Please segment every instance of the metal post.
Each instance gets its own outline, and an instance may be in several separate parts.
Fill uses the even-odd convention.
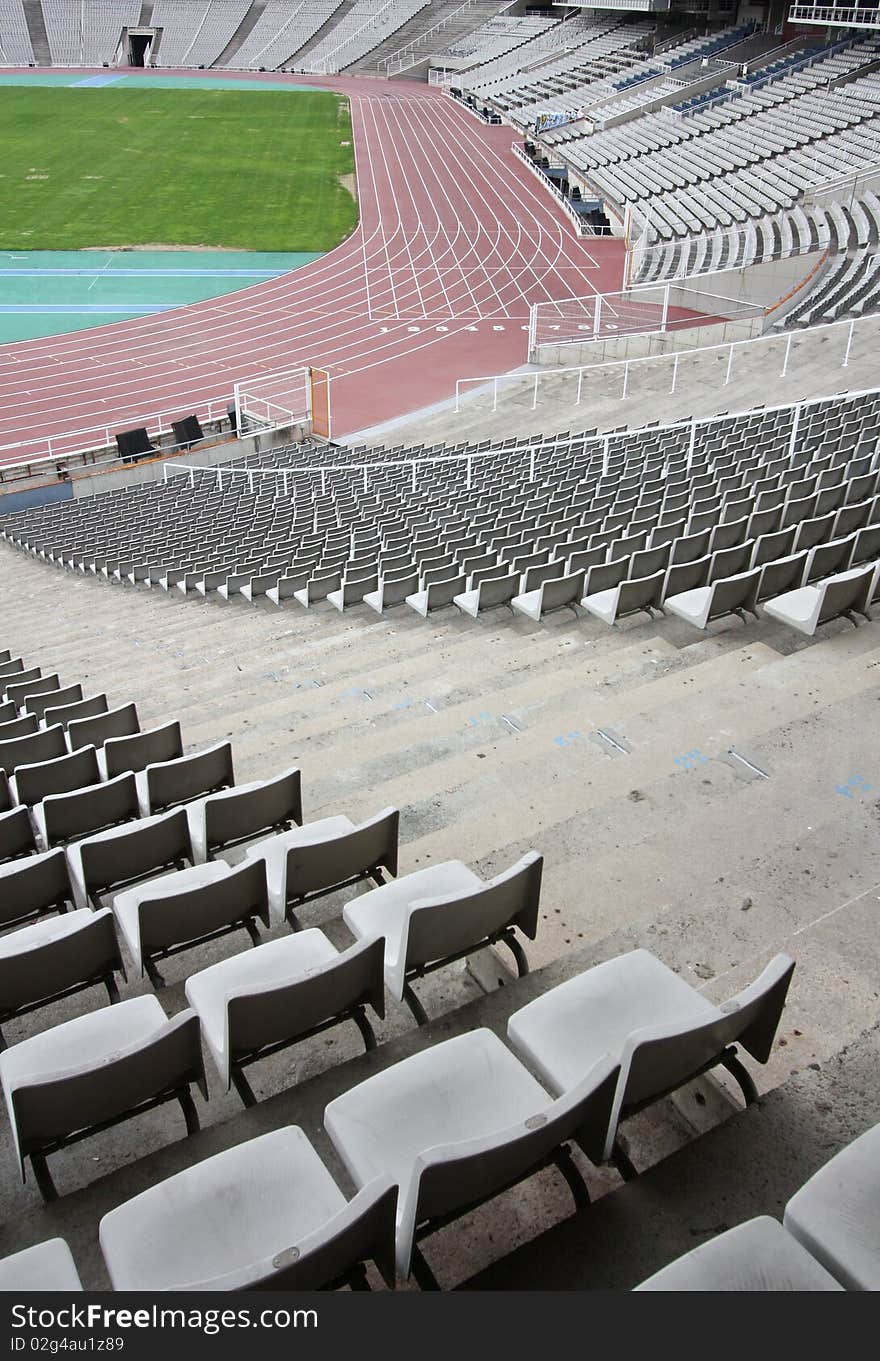
[[[606,434],[603,441],[603,462],[602,475],[607,477],[609,462],[609,458],[610,436]]]
[[[538,396],[539,372],[536,372],[534,379],[532,409],[535,410],[537,406]]]
[[[368,469],[367,465],[363,465],[363,490],[366,494],[368,490]]]
[[[669,305],[670,285],[667,281],[664,290],[661,317],[661,334],[666,332],[668,313]]]
[[[575,405],[580,405],[581,401],[582,389],[584,371],[582,367],[578,373],[578,380],[576,401]]]
[[[595,300],[594,323],[593,331],[594,339],[599,337],[600,330],[600,325],[602,298],[602,294],[596,294]]]
[[[321,492],[322,496],[326,496],[326,472],[322,468],[321,473]]]
[[[729,383],[731,375],[734,347],[733,343],[730,343],[728,362],[724,386]]]
[[[625,399],[627,395],[629,371],[629,361],[627,360],[624,364],[624,372],[623,385],[621,395],[621,400]]]
[[[248,484],[250,493],[253,494],[254,490],[254,479],[252,471],[248,471]]]
[[[535,450],[533,446],[530,450],[529,467],[529,480],[534,483],[535,477]]]
[[[780,374],[780,378],[786,378],[792,339],[792,332],[789,330],[787,337],[784,358],[782,369]]]
[[[163,463],[163,483],[167,483],[168,477],[168,468],[167,463]],[[51,455],[51,443],[49,449]]]
[[[472,458],[468,455],[467,462],[467,471],[466,486],[468,490],[471,489],[472,481]]]
[[[497,376],[493,380],[493,405],[492,409],[493,413],[497,411],[498,393],[498,381]]]
[[[855,321],[851,320],[849,325],[847,341],[845,353],[842,366],[844,367],[848,366],[850,353],[854,331]]]
[[[417,485],[416,463],[414,459],[412,466],[411,490],[415,494]]]
[[[797,435],[802,407],[799,403],[794,409],[794,413],[792,423],[792,428],[789,443],[788,450],[789,458],[795,453]]]
[[[691,424],[691,430],[689,444],[687,465],[689,471],[691,468],[694,454],[696,439],[697,422],[695,418]]]
[[[460,411],[460,386],[461,380],[456,380],[455,409],[457,415]]]
[[[191,488],[194,488],[195,482],[194,470],[191,469],[189,475],[189,483]]]
[[[679,354],[677,351],[674,356],[674,360],[672,381],[670,391],[670,395],[675,393],[676,388],[679,358]]]
[[[283,493],[286,499],[288,496],[288,474],[287,469],[284,469],[282,476]]]

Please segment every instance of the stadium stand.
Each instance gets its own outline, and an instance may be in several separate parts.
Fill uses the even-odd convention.
[[[773,409],[609,437],[559,438],[502,450],[464,446],[453,460],[413,478],[419,451],[402,451],[395,459],[373,453],[367,483],[353,453],[307,453],[302,446],[226,473],[232,486],[220,487],[223,473],[199,472],[109,496],[99,512],[87,501],[6,516],[1,534],[7,541],[51,563],[101,575],[110,580],[247,600],[294,601],[307,608],[330,597],[339,610],[361,601],[381,613],[404,602],[420,615],[458,602],[485,582],[519,578],[509,606],[537,620],[550,610],[579,604],[610,624],[631,610],[670,610],[702,627],[721,614],[760,609],[802,628],[805,624],[773,600],[781,563],[791,561],[793,574],[784,585],[805,593],[807,630],[838,613],[867,616],[880,586],[868,570],[880,556],[872,538],[880,508],[880,396],[871,393],[801,406]],[[854,572],[861,584],[851,599],[835,583]],[[843,438],[829,413],[844,413]],[[140,540],[132,532],[136,522],[151,526]],[[19,693],[38,682],[30,677],[13,688]]]
[[[312,38],[342,4],[344,0],[316,0],[312,3],[305,0],[291,6],[287,0],[269,0],[252,29],[240,46],[221,64],[241,69],[276,69],[285,65]]]
[[[415,15],[429,5],[430,0],[378,0],[357,0],[340,18],[331,31],[310,49],[300,69],[308,72],[329,73],[345,70],[374,49]]]
[[[3,64],[28,66],[34,64],[35,56],[26,19],[22,0],[4,0],[0,13],[0,60]]]
[[[615,1285],[648,1289],[876,1289],[876,1091],[875,950],[876,832],[870,768],[880,587],[880,390],[771,406],[586,434],[554,433],[370,450],[307,440],[152,482],[125,468],[115,489],[2,515],[0,573],[0,1072],[8,1113],[2,1198],[11,1254],[0,1262],[0,1289],[361,1289],[466,1280],[488,1262],[510,1284],[522,1243],[530,1287],[560,1286],[552,1262],[589,1276],[570,1234],[593,1238]],[[436,55],[469,65],[462,87],[527,130],[539,114],[581,115],[541,141],[619,209],[631,205],[646,237],[639,278],[653,282],[795,254],[827,256],[782,326],[857,315],[879,302],[880,199],[864,183],[840,200],[806,203],[809,190],[876,162],[878,39],[786,47],[747,24],[649,49],[653,26],[639,17],[485,17],[474,5],[472,31]],[[265,7],[250,29],[248,0],[155,0],[161,65],[261,68],[364,69],[449,7],[402,0]],[[97,0],[42,0],[52,62],[108,61],[112,28],[138,17],[120,0],[102,34]],[[690,96],[696,70],[750,69]],[[618,1201],[617,1225],[602,1239],[603,1201]],[[456,1222],[491,1202],[487,1230]],[[731,1219],[738,1227],[681,1253]]]

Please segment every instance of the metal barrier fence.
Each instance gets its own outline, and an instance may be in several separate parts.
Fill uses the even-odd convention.
[[[60,465],[71,466],[116,461],[118,455],[107,456],[107,451],[115,446],[115,432],[139,426],[146,426],[150,439],[158,439],[170,432],[173,420],[180,419],[183,409],[180,405],[171,412],[150,413],[134,412],[110,424],[105,423],[82,427],[52,436],[39,436],[0,445],[0,483],[12,476],[21,476],[43,472],[50,473]],[[196,414],[203,425],[227,417],[226,399],[214,399],[206,402],[194,401],[185,414]]]
[[[310,369],[304,366],[297,366],[288,370],[238,381],[234,386],[234,401],[238,434],[241,438],[257,430],[271,431],[310,421],[312,408]]]
[[[637,285],[622,292],[536,303],[530,307],[529,353],[542,344],[567,344],[613,339],[628,335],[664,334],[693,327],[697,321],[709,325],[719,320],[745,320],[763,316],[765,306],[694,287],[686,280]]]
[[[829,332],[839,334],[842,340],[840,366],[846,369],[852,356],[852,348],[860,322],[877,324],[875,317],[836,322],[799,331],[789,331],[774,335],[723,342],[718,344],[598,363],[488,376],[461,378],[456,381],[455,412],[460,412],[469,387],[478,389],[468,399],[468,408],[484,389],[486,397],[491,392],[491,412],[498,412],[500,395],[514,389],[531,396],[531,410],[537,409],[542,385],[546,388],[561,377],[571,375],[576,384],[575,406],[580,405],[586,396],[613,396],[612,385],[616,374],[619,379],[618,399],[625,400],[630,394],[630,375],[651,366],[667,365],[671,370],[670,395],[675,393],[681,367],[694,358],[711,353],[727,354],[727,363],[722,386],[728,386],[733,376],[736,355],[753,347],[763,347],[770,359],[772,346],[784,351],[781,367],[778,373],[768,369],[767,380],[786,378],[793,352],[800,346],[821,342]],[[601,392],[587,391],[594,375],[602,375]],[[559,391],[552,391],[551,399],[558,405]],[[870,335],[870,344],[874,341],[876,331]],[[823,358],[833,362],[823,350]]]
[[[562,440],[569,438],[586,447],[592,445],[602,450],[603,470],[607,472],[611,441],[620,438],[632,439],[643,430],[653,436],[671,430],[689,430],[689,461],[695,449],[698,429],[750,416],[754,409],[747,409],[702,417],[694,417],[643,427],[593,434],[538,436],[520,448],[511,450],[500,436],[498,446],[451,455],[431,455],[406,459],[390,459],[368,462],[263,468],[249,468],[226,465],[205,466],[165,464],[164,479],[165,484],[175,475],[188,476],[190,486],[195,486],[195,473],[209,473],[216,479],[218,488],[222,490],[226,478],[245,477],[252,493],[257,477],[270,476],[281,480],[283,494],[288,496],[290,476],[305,474],[320,478],[322,495],[327,491],[327,474],[360,472],[362,476],[364,490],[369,490],[369,473],[399,467],[410,468],[412,491],[418,490],[418,468],[451,463],[465,464],[467,469],[466,488],[471,488],[475,463],[502,455],[508,457],[518,453],[527,464],[529,481],[536,480],[537,461],[545,450],[557,451]],[[793,402],[786,402],[762,406],[759,410],[768,415],[778,411],[791,411],[792,418],[788,449],[789,454],[795,453],[803,413],[813,406],[828,403],[833,397],[824,395]],[[872,387],[836,395],[844,402],[879,394],[880,388]],[[783,373],[790,357],[786,348]],[[848,342],[844,364],[850,354]]]

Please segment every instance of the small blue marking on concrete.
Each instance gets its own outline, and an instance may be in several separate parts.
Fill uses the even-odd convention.
[[[849,777],[845,785],[836,785],[835,792],[839,795],[852,799],[857,795],[867,794],[872,790],[873,786],[864,780],[863,776],[857,774]]]

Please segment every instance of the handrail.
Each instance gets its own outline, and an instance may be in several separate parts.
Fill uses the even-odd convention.
[[[242,475],[251,479],[256,475],[274,476],[283,480],[292,473],[325,474],[329,472],[370,472],[395,467],[408,467],[441,463],[466,463],[474,460],[519,453],[532,457],[543,449],[558,447],[559,434],[531,437],[525,435],[521,446],[506,447],[504,435],[497,436],[497,447],[477,448],[456,454],[420,456],[415,449],[411,458],[403,459],[378,459],[367,462],[297,467],[247,468],[228,464],[207,466],[174,464],[165,466],[181,474],[210,473],[221,478],[227,474]],[[631,439],[646,430],[653,435],[667,431],[696,428],[744,418],[753,414],[756,408],[745,408],[741,410],[697,417],[691,416],[672,421],[600,433],[572,432],[571,437],[580,443],[606,446],[616,437]],[[794,401],[784,401],[759,407],[767,414],[779,411],[801,412],[805,408],[828,402],[832,398],[827,394]],[[880,386],[854,390],[836,395],[846,401],[880,394]],[[671,359],[672,355],[667,354],[654,359]],[[533,375],[519,374],[518,378],[527,378]],[[798,332],[801,337],[810,333]],[[838,326],[848,323],[832,323]]]
[[[541,182],[544,187],[553,195],[573,224],[578,236],[597,236],[608,234],[595,229],[591,230],[582,220],[580,216],[572,206],[570,200],[563,195],[550,179],[531,159],[524,151],[524,145],[519,143],[513,143],[510,148],[518,158]]]
[[[389,73],[390,64],[396,60],[412,52],[433,34],[445,28],[453,19],[464,11],[475,7],[477,0],[464,0],[464,2],[429,29],[423,32],[419,36],[388,55],[378,63],[378,69]],[[412,62],[405,66],[401,64],[396,67],[397,73],[417,63]]]
[[[172,420],[180,415],[181,407],[177,406],[174,411],[157,413],[145,417],[140,413],[109,423],[85,427],[48,436],[37,436],[0,445],[0,482],[12,470],[22,468],[40,468],[45,465],[63,463],[70,459],[85,458],[113,445],[113,428],[123,429],[137,422],[145,424],[151,437],[161,437],[170,430]],[[70,449],[52,451],[52,441],[59,442],[99,433],[104,435],[103,443],[95,442]],[[22,459],[13,463],[3,461],[4,454],[34,445],[44,445],[48,450],[47,454]],[[225,399],[221,399],[222,411],[212,399],[196,414],[208,423],[227,415]]]
[[[822,6],[807,4],[792,4],[788,17],[790,23],[811,23],[849,27],[880,28],[880,7],[845,7],[836,5]]]
[[[843,327],[849,328],[841,368],[848,365],[856,327],[863,323],[876,322],[872,316],[821,324],[804,330],[781,332],[736,340],[729,340],[685,350],[667,350],[660,353],[588,364],[456,379],[455,412],[460,413],[462,394],[466,385],[493,386],[493,414],[498,408],[498,384],[506,382],[533,383],[532,410],[536,410],[540,379],[550,380],[566,374],[578,374],[576,405],[580,405],[584,376],[612,369],[624,371],[620,400],[627,396],[631,370],[634,366],[673,362],[673,377],[670,392],[674,394],[680,361],[717,351],[726,351],[728,355],[727,370],[723,385],[730,383],[734,352],[749,346],[779,344],[785,336],[785,357],[780,378],[786,375],[793,340],[810,341],[820,332],[827,332]],[[826,396],[814,398],[809,401],[828,401]],[[782,408],[793,403],[781,403]],[[603,395],[609,395],[606,388]]]

